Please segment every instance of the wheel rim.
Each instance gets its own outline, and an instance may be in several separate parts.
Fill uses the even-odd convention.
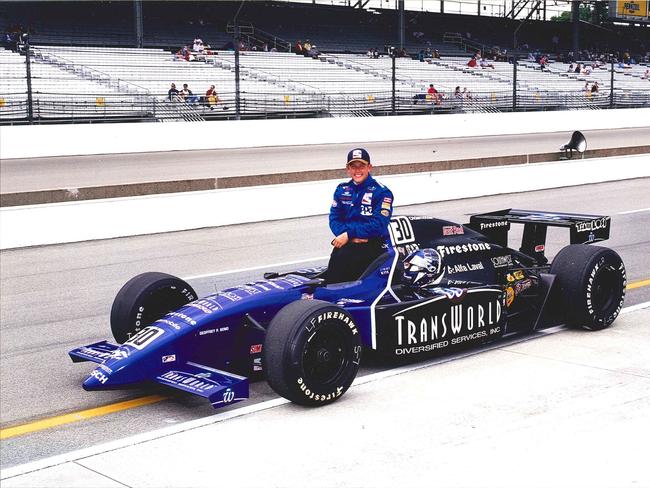
[[[309,338],[305,346],[303,354],[303,371],[311,383],[316,383],[323,386],[328,386],[337,382],[345,371],[349,361],[348,347],[344,336],[340,330],[335,324],[325,322],[313,336]]]
[[[603,313],[608,311],[613,306],[617,306],[623,286],[623,280],[619,272],[610,265],[599,270],[594,277],[592,293],[592,304],[593,308],[596,313]]]

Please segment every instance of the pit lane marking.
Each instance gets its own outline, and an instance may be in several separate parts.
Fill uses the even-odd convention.
[[[646,286],[650,286],[650,279],[646,279],[648,280],[643,280],[637,281],[630,283],[626,286],[626,290],[629,290],[638,288]]]
[[[168,397],[157,395],[152,395],[116,403],[94,408],[73,412],[59,416],[48,418],[25,424],[7,428],[0,430],[0,440],[3,440],[22,435],[47,429],[67,424],[133,408],[159,402],[168,399]]]
[[[2,440],[59,426],[137,407],[160,402],[169,398],[161,395],[152,395],[126,401],[74,412],[60,416],[47,418],[33,422],[4,429],[0,429],[0,440]],[[417,369],[439,363],[457,359],[457,355],[451,355],[449,359],[441,358],[433,363],[426,362],[415,366],[409,366],[402,368],[395,368],[355,378],[354,384],[363,384],[371,380],[371,378],[377,379]],[[650,301],[621,309],[621,314],[650,307]],[[633,282],[627,285],[627,289],[632,289],[650,285],[650,279]],[[559,326],[539,331],[540,334],[550,334],[563,330],[564,326]],[[277,400],[270,400],[259,404],[251,405],[250,407],[266,404]],[[260,407],[260,411],[270,407]],[[249,407],[241,407],[240,410]],[[470,355],[471,351],[465,354]]]
[[[650,211],[650,208],[644,208],[640,209],[632,210],[628,211],[618,212],[617,215],[623,215],[637,213],[646,212]]]

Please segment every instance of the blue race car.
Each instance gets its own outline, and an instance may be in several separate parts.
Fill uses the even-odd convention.
[[[355,282],[327,283],[323,278],[323,268],[302,269],[287,274],[266,273],[264,279],[199,298],[190,285],[177,277],[152,271],[132,278],[119,291],[111,309],[111,330],[118,345],[104,341],[77,348],[68,353],[74,362],[89,361],[99,363],[82,385],[87,390],[115,389],[142,382],[155,382],[207,398],[217,408],[248,398],[248,379],[265,375],[271,387],[283,397],[302,405],[323,405],[339,399],[351,385],[358,371],[364,348],[393,359],[416,360],[490,342],[515,333],[525,333],[561,323],[597,330],[610,326],[623,306],[626,284],[625,266],[617,253],[608,248],[586,245],[610,238],[610,217],[509,209],[472,216],[466,225],[433,218],[398,216],[390,220],[390,244]],[[553,226],[569,228],[571,244],[563,248],[550,264],[544,254],[547,227]],[[510,224],[524,225],[520,250],[508,248]]]

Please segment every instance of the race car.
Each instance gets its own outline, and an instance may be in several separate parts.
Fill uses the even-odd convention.
[[[354,282],[328,283],[323,268],[302,269],[288,273],[266,273],[262,279],[200,298],[186,281],[164,273],[150,272],[133,277],[118,291],[111,310],[110,323],[116,344],[104,341],[80,347],[68,352],[73,362],[88,361],[99,363],[82,385],[87,391],[120,388],[143,382],[154,382],[204,397],[216,408],[248,398],[248,380],[265,376],[271,387],[280,395],[296,403],[313,406],[328,404],[340,398],[354,381],[365,349],[388,358],[410,361],[477,346],[515,334],[522,334],[563,323],[598,331],[611,325],[623,307],[626,285],[625,266],[616,251],[590,244],[609,239],[611,220],[609,216],[585,215],[509,209],[474,215],[464,225],[435,218],[397,215],[389,223],[390,242],[384,252]],[[561,249],[550,264],[545,255],[546,235],[548,226],[569,228],[570,244]],[[523,225],[521,248],[508,248],[508,235],[513,225]]]

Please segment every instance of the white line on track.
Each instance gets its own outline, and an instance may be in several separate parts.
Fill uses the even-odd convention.
[[[650,208],[644,208],[640,209],[632,210],[628,211],[618,212],[617,215],[623,215],[637,213],[646,212],[650,211]]]
[[[190,276],[182,278],[186,280],[200,279],[202,278],[218,276],[254,271],[262,269],[270,270],[281,267],[304,263],[313,262],[326,259],[330,256],[318,256],[300,260],[283,262],[264,265],[246,268],[242,268],[212,273]]]
[[[290,402],[283,398],[277,398],[252,405],[171,426],[71,452],[1,470],[0,481],[21,475],[70,462],[76,461],[96,455],[143,443],[220,422],[277,407]],[[443,363],[460,359],[491,350],[506,347],[515,343],[529,340],[532,336],[518,336],[511,340],[506,339],[480,349],[452,355],[420,363],[373,373],[358,378],[353,382],[353,387],[429,367]],[[621,314],[629,313],[650,307],[650,301],[621,309]],[[557,326],[537,332],[541,335],[549,335],[564,330],[565,326]]]

